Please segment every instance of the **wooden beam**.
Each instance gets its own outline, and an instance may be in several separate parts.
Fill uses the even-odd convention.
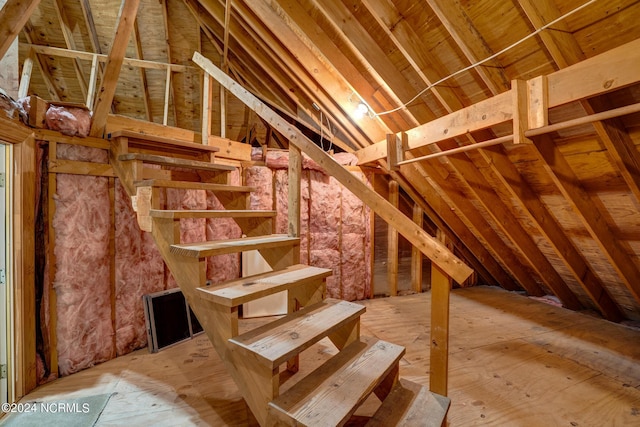
[[[445,397],[448,393],[448,355],[449,333],[449,303],[451,284],[451,279],[435,265],[432,263],[431,274],[431,296],[430,359],[429,363],[430,369],[430,390]]]
[[[464,281],[473,271],[446,248],[391,205],[383,198],[338,163],[310,140],[299,130],[284,120],[254,96],[239,85],[196,51],[192,60],[210,74],[239,99],[281,133],[289,139],[290,143],[297,146],[326,171],[356,195],[382,218],[397,229],[406,238],[449,275],[459,282]]]
[[[118,24],[111,48],[108,58],[105,71],[99,92],[96,107],[93,113],[92,124],[90,135],[96,137],[101,137],[105,129],[108,115],[111,110],[111,106],[115,93],[118,79],[130,37],[133,30],[135,20],[137,13],[140,0],[123,0],[118,19]]]
[[[553,140],[547,134],[533,139],[535,147],[543,166],[577,215],[582,221],[592,237],[619,275],[636,300],[640,302],[640,283],[637,279],[640,275],[640,270],[627,253],[588,194],[581,185],[579,180]]]
[[[491,164],[501,172],[498,177],[514,199],[520,201],[531,222],[536,225],[542,234],[556,251],[563,262],[596,305],[604,317],[612,321],[618,321],[622,319],[622,313],[587,261],[567,235],[565,231],[532,188],[524,180],[513,163],[508,157],[503,147],[496,147],[486,150],[482,150],[471,157],[477,164],[480,160],[475,157],[482,157],[485,162]]]
[[[606,93],[638,82],[640,79],[634,71],[640,67],[640,39],[639,39],[604,53],[548,75],[548,105],[550,109],[570,102],[582,100]],[[509,92],[505,92],[406,131],[409,138],[409,150],[493,126],[513,119],[514,106]],[[386,139],[355,152],[360,164],[371,162],[387,157]]]
[[[419,293],[422,291],[422,284],[423,276],[422,263],[423,259],[422,254],[416,247],[412,247],[411,268],[411,287],[414,292]],[[412,215],[413,216],[413,220],[418,226],[423,227],[423,211],[419,204],[414,203]]]
[[[316,100],[325,113],[333,117],[346,117],[345,112],[353,110],[354,106],[349,100],[355,89],[342,80],[335,77],[335,70],[329,69],[326,61],[309,47],[313,44],[309,40],[316,44],[322,40],[310,39],[301,28],[293,19],[283,20],[278,15],[279,8],[272,9],[276,4],[267,5],[263,2],[247,2],[247,7],[261,19],[262,23],[267,24],[269,30],[276,34],[284,46],[270,46],[278,56],[272,59],[289,64],[286,71],[294,82],[299,82],[300,86],[307,89],[310,99]],[[335,122],[344,126],[345,134],[350,136],[354,142],[354,147],[362,147],[370,142],[368,135],[373,135],[377,139],[383,139],[388,131],[378,120],[367,121],[367,135],[363,134],[362,130],[350,120],[344,123],[340,120]],[[304,27],[314,26],[313,20],[305,20]],[[245,19],[250,19],[248,11],[241,13]],[[323,31],[316,31],[317,37],[323,37]],[[333,44],[333,49],[336,53],[339,49]],[[258,35],[268,36],[267,33],[260,32]],[[291,52],[296,52],[296,57],[291,56]],[[259,31],[260,27],[254,27],[254,31]],[[313,79],[308,78],[313,75]]]
[[[398,243],[398,231],[390,224],[388,224],[387,237],[387,283],[390,296],[396,296],[398,291],[398,266],[399,262]],[[399,186],[397,182],[393,180],[389,180],[389,203],[396,209],[398,209],[399,199]]]
[[[34,56],[34,52],[30,49],[28,57],[24,61],[19,86],[18,95],[18,99],[28,96],[28,91],[30,83],[33,68]]]
[[[298,147],[294,146],[289,146],[289,153],[288,180],[288,235],[291,237],[300,237],[301,233],[301,186],[302,164],[302,154]]]
[[[463,8],[457,1],[453,4],[448,0],[426,0],[429,5],[440,21],[443,27],[451,36],[468,60],[469,64],[473,64],[494,54],[480,32],[476,29],[468,15],[464,12]],[[500,63],[493,62],[474,68],[482,80],[493,94],[502,92],[504,87],[508,86],[508,81],[500,70]]]
[[[408,142],[406,149],[410,150],[422,147],[448,139],[464,135],[471,132],[487,128],[511,120],[513,116],[513,105],[510,91],[477,103],[406,131]],[[385,139],[353,153],[358,157],[358,164],[363,164],[379,160],[387,157],[387,144]]]
[[[15,282],[14,287],[14,331],[16,338],[13,356],[15,363],[15,396],[17,400],[32,390],[36,387],[36,361],[35,268],[35,250],[36,144],[35,140],[31,135],[20,144],[14,145],[14,163],[18,169],[14,171],[13,232]]]
[[[71,29],[71,25],[67,17],[62,0],[54,0],[53,4],[58,20],[65,43],[66,47],[75,51],[76,47],[74,37]],[[81,62],[78,58],[73,58],[72,61],[80,89],[82,93],[82,98],[86,100],[87,98],[87,82],[85,81],[84,72]],[[86,105],[91,109],[92,105]]]
[[[23,47],[33,49],[36,53],[40,54],[58,56],[68,58],[77,58],[89,61],[96,55],[100,63],[108,62],[109,56],[107,55],[75,50],[65,49],[48,46],[44,46],[27,43],[22,45]],[[128,65],[147,69],[164,70],[169,66],[173,72],[181,72],[194,71],[193,67],[183,65],[140,59],[125,57],[123,60],[123,65]]]
[[[139,67],[140,78],[141,82],[141,86],[143,93],[143,101],[145,109],[145,115],[148,122],[153,122],[153,113],[149,94],[148,81],[145,68]],[[133,38],[137,59],[144,60],[144,53],[142,47],[140,34],[139,29],[138,21],[136,18],[134,25]],[[94,59],[98,57],[95,55]],[[92,106],[88,105],[90,108]],[[93,67],[92,70],[93,73]]]
[[[477,214],[477,210],[469,198],[461,193],[458,182],[453,182],[447,179],[442,175],[444,172],[435,167],[431,162],[427,162],[422,165],[425,174],[422,178],[437,184],[432,187],[436,192],[439,187],[442,196],[461,218],[466,218],[466,221],[470,226],[474,234],[482,238],[501,262],[505,269],[509,271],[520,285],[531,295],[540,296],[545,294],[533,277],[530,271],[523,266],[512,249],[506,245],[483,216]],[[513,284],[506,280],[502,286],[513,288]],[[425,190],[425,197],[430,196]]]
[[[7,0],[0,12],[0,58],[4,57],[13,42],[29,19],[34,10],[39,6],[41,0]]]

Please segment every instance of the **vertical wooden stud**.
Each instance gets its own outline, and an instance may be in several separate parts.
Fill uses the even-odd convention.
[[[24,60],[22,72],[19,84],[18,95],[18,99],[24,98],[28,95],[28,91],[33,67],[33,62],[34,53],[33,49],[30,49],[28,57]]]
[[[168,122],[168,118],[169,104],[170,97],[171,75],[171,66],[167,65],[166,73],[165,92],[164,106],[163,121],[163,125],[167,126]]]
[[[203,80],[203,89],[202,112],[202,127],[201,132],[202,140],[202,144],[207,145],[209,144],[209,137],[211,134],[211,114],[213,102],[213,79],[208,73],[204,73]]]
[[[411,278],[412,290],[419,294],[422,290],[423,272],[422,268],[423,256],[421,251],[414,246],[412,246],[411,269]],[[413,221],[421,227],[423,226],[423,209],[415,202],[413,209]]]
[[[15,359],[16,367],[15,400],[19,399],[35,388],[37,383],[36,372],[35,278],[35,228],[36,142],[34,136],[30,136],[20,144],[14,144],[14,210],[13,215],[15,294],[14,333],[18,338],[15,343]]]
[[[114,333],[112,338],[113,340],[113,345],[112,356],[114,359],[117,355],[116,328],[116,265],[115,260],[116,256],[115,237],[115,177],[109,177],[108,182],[109,204],[110,208],[109,249],[109,255],[110,263],[109,267],[110,277],[110,288],[111,294],[110,298],[111,308],[111,320]]]
[[[56,240],[55,230],[53,227],[53,220],[56,212],[55,197],[57,189],[57,174],[50,172],[48,178],[48,246],[49,268],[49,349],[49,363],[50,371],[57,375],[58,369],[57,338],[57,294],[54,286],[56,271],[56,258],[55,254]],[[55,162],[57,158],[57,143],[54,141],[49,141],[49,162]]]
[[[388,229],[387,277],[390,296],[397,296],[398,284],[398,231],[389,224]],[[399,187],[397,181],[391,180],[389,183],[389,202],[396,208],[398,207],[399,197]]]
[[[548,124],[548,112],[549,108],[548,99],[548,80],[546,76],[543,75],[527,81],[528,89],[528,127],[533,129],[549,125]]]
[[[397,172],[400,168],[398,165],[399,162],[403,161],[404,157],[404,146],[406,146],[406,135],[404,132],[402,135],[402,141],[398,136],[394,134],[387,134],[387,160],[389,169]]]
[[[370,254],[370,275],[371,279],[370,283],[369,298],[373,299],[375,295],[375,229],[375,212],[370,208],[369,222],[370,220],[370,244],[369,248]],[[370,181],[371,188],[375,189],[375,181],[376,175],[375,173],[371,175],[371,183]]]
[[[97,81],[96,75],[98,66],[98,57],[95,53],[92,58],[92,62],[90,74],[90,78],[87,96],[86,102],[86,106],[91,110],[93,110],[93,106]]]
[[[513,118],[513,140],[514,144],[526,143],[528,140],[525,135],[525,133],[529,128],[529,114],[528,89],[526,81],[520,80],[512,80],[512,92],[514,109]]]

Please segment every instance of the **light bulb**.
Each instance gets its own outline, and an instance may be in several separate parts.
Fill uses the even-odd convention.
[[[367,106],[362,102],[360,102],[357,106],[354,112],[354,117],[357,121],[361,119],[367,114],[369,110]]]

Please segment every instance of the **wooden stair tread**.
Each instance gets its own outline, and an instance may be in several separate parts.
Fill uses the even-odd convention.
[[[185,181],[177,181],[158,179],[150,179],[146,180],[138,181],[135,183],[136,187],[157,187],[166,188],[185,189],[206,190],[216,192],[232,192],[247,193],[256,191],[256,187],[242,186],[236,186],[223,184]]]
[[[235,253],[258,249],[266,249],[299,244],[301,238],[280,234],[271,235],[220,240],[196,243],[171,245],[171,253],[182,256],[197,258],[230,253]]]
[[[267,218],[276,216],[276,211],[266,210],[163,210],[151,209],[149,212],[149,216],[156,218],[176,219],[187,218],[249,218],[253,217],[258,218]]]
[[[400,425],[408,427],[441,427],[451,403],[449,398],[432,392],[426,387],[405,379],[401,379],[384,401],[380,407],[366,425],[366,427],[383,427]]]
[[[287,425],[316,426],[340,426],[347,422],[353,413],[382,382],[398,363],[405,352],[404,347],[373,338],[362,337],[362,341],[352,343],[284,393],[269,403],[269,415]]]
[[[230,343],[235,344],[237,349],[245,350],[249,354],[254,354],[257,360],[273,369],[322,339],[359,317],[365,310],[365,306],[335,299],[327,299],[323,301],[304,308],[287,316],[230,339]]]
[[[120,130],[109,134],[109,139],[126,138],[129,147],[161,150],[165,152],[169,151],[174,152],[185,152],[214,153],[221,150],[217,147],[193,142],[162,137],[161,136],[145,134],[126,130]]]
[[[264,273],[231,281],[226,283],[221,287],[204,287],[198,288],[201,297],[222,305],[230,307],[235,307],[245,303],[262,297],[280,292],[307,283],[324,279],[332,274],[332,269],[320,268],[301,264],[297,264],[278,271]]]
[[[141,161],[147,163],[192,169],[213,171],[217,172],[224,171],[232,171],[236,169],[234,166],[213,163],[201,161],[170,157],[163,156],[152,154],[132,153],[118,155],[118,160],[123,161]]]

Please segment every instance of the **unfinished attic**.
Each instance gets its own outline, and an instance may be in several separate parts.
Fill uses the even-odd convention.
[[[640,423],[640,2],[620,0],[160,0],[1,0],[0,25],[0,195],[1,199],[0,302],[1,425],[11,425],[410,426],[626,426]],[[161,334],[162,324],[180,336],[173,342]],[[161,297],[178,303],[161,307]]]

